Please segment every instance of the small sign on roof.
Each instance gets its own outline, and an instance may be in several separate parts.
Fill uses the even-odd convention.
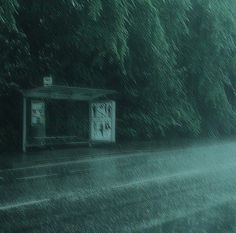
[[[53,80],[51,76],[47,76],[49,77],[44,77],[43,79],[43,83],[44,87],[52,86],[53,84]]]

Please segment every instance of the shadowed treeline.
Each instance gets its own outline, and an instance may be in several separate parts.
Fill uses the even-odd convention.
[[[14,102],[15,97],[8,94],[15,90],[42,85],[42,76],[52,75],[56,84],[87,87],[114,89],[119,92],[117,119],[118,138],[127,139],[150,138],[154,139],[175,137],[220,136],[231,135],[235,133],[236,120],[235,115],[235,93],[236,17],[235,13],[236,3],[232,0],[225,1],[217,0],[151,0],[147,1],[105,0],[59,0],[45,1],[1,0],[0,11],[0,83],[1,109],[8,109],[10,113],[1,110],[0,121],[0,146],[4,151],[8,145],[17,145],[19,138],[19,124],[21,112],[14,114],[15,109],[9,103]],[[9,118],[8,114],[15,116]]]

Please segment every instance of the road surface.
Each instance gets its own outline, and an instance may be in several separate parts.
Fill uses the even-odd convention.
[[[109,232],[131,233],[135,232],[172,233],[231,233],[236,232],[236,143],[231,141],[205,145],[198,145],[181,148],[165,150],[151,149],[137,150],[107,154],[101,153],[98,149],[96,156],[79,158],[79,154],[72,159],[31,164],[0,171],[0,232],[5,233],[64,232],[104,233]]]

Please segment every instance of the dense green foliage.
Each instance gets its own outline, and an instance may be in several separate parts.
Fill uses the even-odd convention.
[[[236,127],[235,107],[236,81],[235,77],[236,63],[236,2],[232,0],[120,0],[56,0],[48,1],[0,0],[0,80],[1,86],[0,95],[5,97],[9,89],[19,89],[41,85],[43,75],[52,74],[58,84],[63,84],[102,88],[110,88],[115,89],[120,93],[118,101],[118,128],[119,136],[125,138],[154,138],[175,136],[228,135],[235,133]],[[6,124],[0,126],[1,134],[15,133],[16,129],[6,130]],[[2,115],[1,119],[7,116]]]

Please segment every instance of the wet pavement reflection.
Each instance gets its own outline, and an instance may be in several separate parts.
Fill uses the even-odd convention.
[[[171,233],[184,232],[193,233],[210,232],[215,233],[236,232],[236,181],[235,177],[236,165],[236,142],[223,142],[222,143],[167,150],[150,149],[146,150],[130,150],[123,153],[121,150],[110,153],[99,150],[93,149],[93,154],[83,157],[79,156],[80,150],[62,151],[71,155],[66,159],[51,160],[40,163],[23,163],[10,169],[1,170],[0,195],[0,232],[86,232],[150,232]]]

